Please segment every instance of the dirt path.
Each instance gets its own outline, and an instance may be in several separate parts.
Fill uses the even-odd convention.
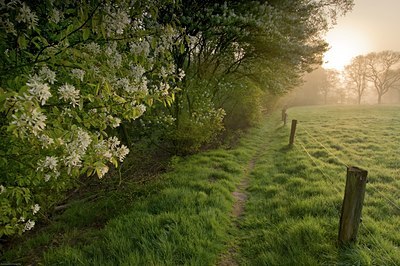
[[[238,226],[239,225],[239,221],[244,211],[245,204],[249,196],[246,194],[246,190],[248,187],[250,182],[249,175],[253,171],[255,164],[256,158],[253,158],[250,162],[244,174],[244,176],[234,192],[232,194],[235,200],[233,207],[232,214],[232,218],[235,222],[235,225]],[[237,251],[236,243],[232,243],[228,251],[221,256],[220,261],[216,264],[219,266],[234,266],[239,265],[235,259],[235,255]]]

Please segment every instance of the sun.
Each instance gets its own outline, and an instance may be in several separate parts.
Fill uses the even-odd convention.
[[[340,71],[344,69],[345,66],[351,62],[351,59],[358,55],[364,54],[370,52],[370,43],[367,37],[367,35],[360,31],[348,29],[337,28],[330,31],[326,36],[326,40],[329,44],[330,48],[324,55],[324,61],[323,68],[332,68]]]

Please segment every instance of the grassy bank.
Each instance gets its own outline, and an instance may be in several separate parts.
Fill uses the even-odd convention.
[[[9,250],[3,255],[1,262],[23,263],[39,262],[48,265],[180,265],[184,264],[199,265],[211,265],[217,263],[220,255],[226,251],[228,245],[232,240],[232,224],[231,213],[234,200],[232,194],[247,168],[249,162],[264,143],[263,133],[268,126],[256,129],[243,139],[239,147],[233,150],[215,150],[184,158],[174,157],[170,166],[171,171],[145,184],[138,185],[134,180],[124,180],[121,185],[108,188],[105,182],[103,191],[95,190],[96,196],[93,200],[73,202],[62,214],[54,216],[48,224],[15,240]]]

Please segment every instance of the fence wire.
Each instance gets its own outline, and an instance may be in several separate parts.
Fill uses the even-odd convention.
[[[342,164],[348,168],[350,166],[347,164],[336,155],[324,145],[308,132],[306,129],[302,128],[300,129],[305,132],[308,136],[310,136],[313,141],[314,139],[314,142],[318,144],[331,155],[335,158]]]
[[[328,175],[321,169],[317,162],[318,159],[314,158],[301,141],[297,137],[298,146],[295,142],[294,146],[300,150],[299,145],[306,154],[317,168],[322,175],[332,183],[335,190],[339,193],[345,193],[335,186],[338,184]],[[375,237],[374,235],[362,221],[361,225],[370,236],[375,243],[378,249],[382,250],[384,255],[385,253],[394,266],[396,263],[391,256],[386,250],[386,249],[381,246],[379,241]],[[319,141],[313,136],[305,129],[301,127],[301,131],[303,131],[316,143],[320,146],[331,155],[335,158],[342,164],[348,168],[350,166],[342,160]],[[372,186],[367,186],[377,193],[389,203],[397,209],[400,210],[400,206],[393,200],[392,200],[379,190]]]
[[[392,263],[393,261],[393,265],[397,265],[396,263],[391,256],[386,250],[386,249],[381,246],[379,241],[376,239],[374,235],[362,221],[361,224],[362,228],[364,228],[376,244],[376,245],[378,248],[378,249],[382,250],[384,254],[386,254],[388,258],[389,258]]]
[[[340,194],[344,192],[342,191],[336,187],[336,185],[337,183],[328,175],[321,169],[316,160],[310,153],[303,144],[299,141],[297,141],[303,150],[307,155],[320,172],[323,176],[329,180],[334,186],[333,186],[336,191]],[[295,144],[295,147],[297,147],[297,144]]]
[[[315,143],[319,145],[342,164],[348,168],[349,168],[349,165],[347,164],[336,155],[332,152],[324,145],[313,136],[305,129],[301,127],[301,131],[304,131],[314,142]],[[392,200],[383,193],[374,187],[373,186],[369,186],[367,187],[373,190],[381,196],[391,205],[400,211],[400,206],[393,200]],[[303,149],[309,157],[313,160],[316,165],[315,160],[313,157],[307,150],[303,144],[299,142]],[[324,176],[328,176],[324,173],[323,174]],[[322,171],[319,167],[318,169],[322,172]],[[332,179],[331,182],[333,182]]]

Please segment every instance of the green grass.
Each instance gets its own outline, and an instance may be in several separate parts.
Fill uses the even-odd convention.
[[[231,212],[234,200],[232,194],[248,166],[249,161],[262,146],[265,128],[254,129],[250,135],[243,139],[239,147],[233,150],[215,150],[184,158],[175,157],[171,162],[171,171],[143,185],[139,185],[123,178],[122,186],[107,187],[107,180],[102,185],[104,191],[93,190],[98,196],[94,200],[84,201],[76,201],[63,213],[52,218],[48,225],[40,227],[13,241],[11,246],[3,255],[0,262],[29,264],[33,262],[48,265],[214,265],[227,249],[233,238],[232,234],[233,222],[231,218]]]
[[[268,117],[262,127],[257,128],[244,137],[237,148],[230,150],[215,150],[184,158],[176,157],[171,162],[170,171],[149,182],[139,184],[124,176],[122,186],[107,186],[107,181],[102,181],[101,190],[94,190],[95,198],[86,201],[75,200],[66,211],[51,218],[50,222],[14,241],[0,259],[0,263],[9,262],[27,264],[34,262],[49,265],[215,265],[233,249],[236,261],[241,265],[400,265],[400,177],[400,148],[400,107],[392,106],[376,107],[309,107],[289,109],[289,118],[299,120],[294,148],[287,148],[289,126],[281,126],[278,113]],[[359,231],[357,244],[341,248],[337,244],[339,216],[344,192],[346,169],[345,164],[358,166],[370,171],[363,211],[363,221]],[[247,175],[251,178],[244,215],[236,222],[231,215],[234,200],[232,193],[242,178]],[[249,163],[255,159],[254,169],[249,173]]]
[[[299,120],[294,149],[287,149],[289,127],[278,127],[273,131],[268,132],[268,138],[272,140],[269,149],[259,157],[252,175],[252,182],[249,191],[250,195],[241,227],[237,233],[241,243],[238,258],[242,265],[400,265],[400,211],[396,206],[400,206],[399,150],[400,138],[400,107],[315,107],[293,108],[289,110],[289,118]],[[338,225],[345,184],[346,164],[362,167],[369,171],[369,178],[363,212],[363,221],[359,231],[358,244],[339,249],[337,242]],[[312,159],[307,155],[306,151],[311,155]]]

